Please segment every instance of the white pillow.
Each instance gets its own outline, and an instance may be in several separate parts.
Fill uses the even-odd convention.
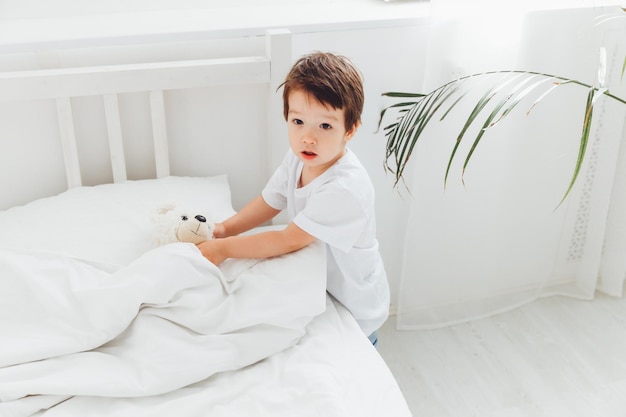
[[[160,179],[129,181],[123,183],[74,188],[55,196],[34,201],[23,206],[15,207],[0,212],[0,247],[56,253],[95,263],[112,270],[128,264],[142,254],[154,247],[154,228],[152,217],[155,210],[165,204],[173,203],[205,213],[214,221],[222,221],[234,213],[226,174],[212,177],[168,177]]]

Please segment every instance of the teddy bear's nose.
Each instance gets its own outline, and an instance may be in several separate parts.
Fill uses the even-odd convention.
[[[204,216],[200,215],[196,215],[195,218],[197,220],[202,223],[206,222],[206,218]]]

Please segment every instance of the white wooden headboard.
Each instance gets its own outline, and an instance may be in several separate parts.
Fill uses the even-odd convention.
[[[224,154],[224,143],[232,140],[222,132],[230,130],[226,127],[215,139],[204,125],[203,132],[190,132],[194,142],[215,141],[215,145],[205,145],[203,153],[213,149],[220,155],[213,155],[213,162],[207,162],[207,170],[195,168],[191,170],[186,164],[177,172],[173,172],[170,160],[170,148],[186,131],[181,127],[174,138],[168,125],[167,96],[169,91],[233,85],[242,87],[238,91],[246,91],[249,86],[262,85],[267,93],[266,105],[256,111],[265,113],[264,123],[258,123],[259,137],[266,141],[248,157],[260,158],[259,172],[247,172],[252,178],[267,177],[283,155],[286,140],[281,97],[276,92],[292,62],[291,35],[287,30],[271,30],[265,36],[265,49],[261,54],[252,56],[128,64],[104,65],[85,67],[0,72],[0,104],[9,107],[17,103],[52,100],[56,109],[57,131],[49,137],[60,138],[68,188],[84,185],[81,162],[78,149],[82,139],[77,132],[77,113],[81,112],[80,98],[98,96],[104,113],[105,126],[113,183],[129,180],[127,171],[128,159],[125,153],[126,138],[122,126],[124,120],[134,120],[134,112],[120,106],[120,96],[142,92],[147,95],[154,156],[155,176],[159,178],[170,175],[202,175],[222,173],[219,168],[229,167],[232,172],[250,170],[243,155]],[[23,165],[30,163],[23,155],[11,155],[21,137],[9,131],[0,136],[0,163],[1,185],[0,209],[24,203],[33,198],[56,194],[59,189],[39,190],[32,195],[27,192],[29,188],[36,188],[38,181],[20,182],[10,170],[10,166]],[[236,118],[244,122],[248,119],[260,119],[249,112]],[[227,101],[218,93],[213,95],[217,103]],[[206,116],[211,117],[211,105],[206,106]],[[220,167],[210,168],[216,160],[220,160]],[[41,151],[32,148],[33,154],[47,151],[45,146]],[[207,126],[220,126],[218,120]],[[236,151],[243,152],[242,146],[235,146]],[[238,105],[228,111],[237,113]],[[30,169],[37,171],[40,165],[34,165]],[[258,142],[259,138],[247,138]]]

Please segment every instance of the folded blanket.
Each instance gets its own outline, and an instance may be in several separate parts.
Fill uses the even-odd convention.
[[[245,260],[221,270],[206,260],[193,244],[174,243],[150,251],[129,265],[112,273],[79,260],[54,255],[6,250],[0,250],[0,415],[10,415],[11,410],[36,410],[41,404],[56,403],[72,396],[138,397],[165,393],[205,379],[218,372],[242,368],[294,345],[303,336],[307,323],[325,309],[326,266],[323,246],[317,243],[295,253],[256,262]]]

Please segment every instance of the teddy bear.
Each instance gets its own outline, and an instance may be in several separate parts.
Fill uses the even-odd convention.
[[[213,238],[213,233],[215,224],[207,218],[204,214],[200,214],[196,211],[173,204],[167,204],[157,209],[153,217],[153,221],[155,225],[155,242],[157,246],[175,242],[182,242],[198,244],[203,241]]]

